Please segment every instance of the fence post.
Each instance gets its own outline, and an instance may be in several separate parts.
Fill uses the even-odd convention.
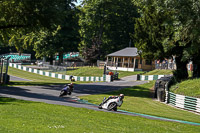
[[[106,82],[111,82],[111,75],[106,75]]]
[[[3,58],[0,59],[1,63],[1,68],[0,79],[0,83],[2,83],[1,80],[2,82],[3,72]]]
[[[135,80],[140,80],[140,74],[137,74],[137,79]]]

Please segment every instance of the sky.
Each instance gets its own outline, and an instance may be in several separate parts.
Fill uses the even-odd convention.
[[[77,6],[80,5],[82,0],[77,0],[77,3],[75,3]]]

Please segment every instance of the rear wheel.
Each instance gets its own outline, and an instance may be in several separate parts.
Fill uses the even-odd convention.
[[[114,108],[112,109],[115,111],[117,111],[117,106]]]
[[[114,102],[109,104],[107,109],[108,109],[109,111],[114,110],[114,112],[117,107],[117,104]]]

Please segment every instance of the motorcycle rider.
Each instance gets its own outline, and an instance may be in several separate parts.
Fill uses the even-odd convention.
[[[74,75],[73,77],[71,74],[70,79],[72,82],[75,81]]]
[[[66,87],[65,87],[60,91],[64,91],[64,93],[62,94],[67,95],[68,92],[68,95],[71,95],[71,91],[72,93],[74,89],[73,83],[69,83],[71,84],[67,84]],[[68,91],[68,89],[69,89],[69,90]]]
[[[119,96],[109,96],[102,104],[106,103],[108,100],[113,99],[119,98],[119,100],[123,102],[124,96],[124,94],[120,94]]]

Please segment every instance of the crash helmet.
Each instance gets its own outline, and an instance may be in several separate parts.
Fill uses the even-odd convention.
[[[68,85],[73,86],[73,83],[72,82]]]
[[[120,94],[121,101],[124,97],[124,94]]]

